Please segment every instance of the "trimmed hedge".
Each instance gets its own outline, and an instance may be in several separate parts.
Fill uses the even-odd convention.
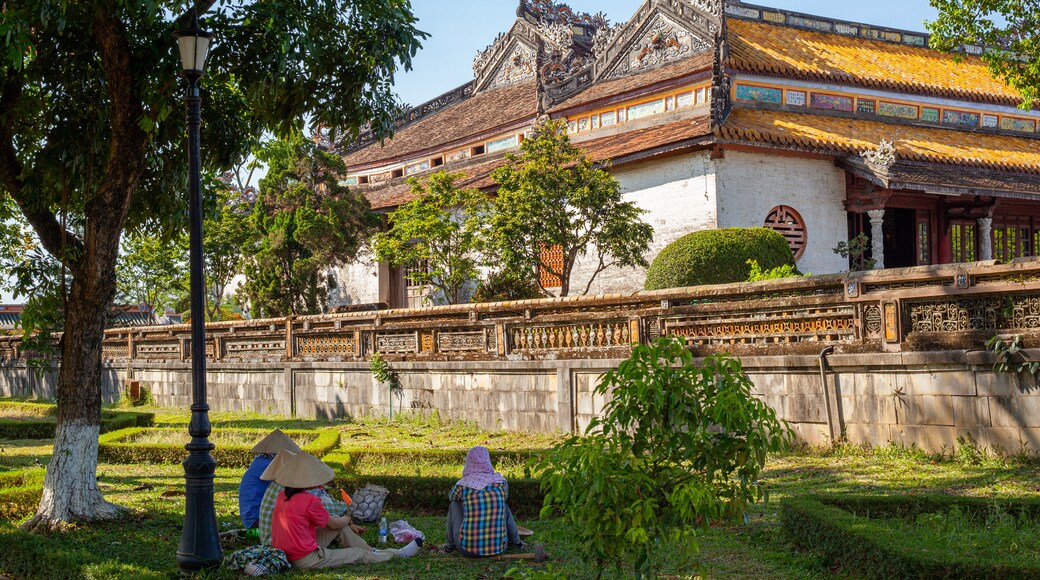
[[[366,461],[395,462],[404,462],[423,461],[436,464],[452,464],[457,465],[461,468],[464,464],[468,449],[457,450],[449,449],[380,449],[342,448],[335,452],[336,460],[343,463],[348,468]],[[525,462],[540,452],[531,450],[513,450],[507,451],[498,450],[489,452],[494,465],[503,460],[518,462]],[[326,458],[327,462],[332,458]]]
[[[0,409],[14,409],[23,414],[38,417],[52,417],[56,415],[57,411],[56,405],[52,403],[40,403],[17,401],[0,401]]]
[[[384,510],[407,511],[429,514],[446,514],[449,506],[448,494],[458,479],[443,477],[383,476],[351,474],[337,477],[333,484],[352,494],[366,484],[372,484],[384,487],[390,492],[385,501]],[[532,479],[509,479],[509,492],[508,505],[517,518],[537,518],[543,504],[544,496],[539,481]]]
[[[854,574],[872,578],[964,578],[968,579],[1027,578],[1040,578],[1040,562],[1024,554],[1015,558],[1003,557],[978,550],[966,554],[950,553],[947,548],[924,545],[921,538],[900,534],[878,519],[905,519],[921,514],[940,513],[956,507],[971,516],[981,518],[996,505],[1016,514],[1023,513],[1032,518],[1040,516],[1040,498],[1014,499],[975,498],[921,495],[915,496],[842,496],[786,497],[781,503],[781,527],[797,545],[819,553],[828,565],[841,565]]]
[[[37,467],[8,472],[0,473],[0,519],[17,520],[33,514],[38,506],[42,496],[43,482],[45,475],[45,469]]]
[[[154,431],[162,431],[182,433],[187,437],[187,431],[168,429],[149,429],[133,427],[101,435],[99,439],[99,461],[120,464],[150,463],[165,464],[180,463],[186,458],[184,444],[134,444],[133,439],[143,434]],[[220,445],[211,453],[221,467],[247,467],[256,456],[250,452],[251,446],[234,446]],[[328,429],[318,431],[315,439],[301,448],[319,458],[340,446],[340,432],[337,430]],[[298,430],[284,430],[289,437],[314,434],[314,431]],[[227,431],[266,434],[270,430],[260,429],[231,429]]]
[[[0,439],[54,439],[56,427],[56,418],[43,418],[39,420],[22,420],[0,419]],[[131,427],[148,427],[154,424],[154,413],[148,413],[113,411],[102,411],[101,434]]]
[[[766,228],[726,228],[693,232],[678,239],[664,248],[653,261],[647,273],[645,288],[650,290],[747,281],[750,273],[749,260],[756,260],[763,271],[786,265],[795,266],[795,261],[787,240],[779,233]]]

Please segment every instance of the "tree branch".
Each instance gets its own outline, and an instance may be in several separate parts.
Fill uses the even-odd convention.
[[[0,168],[0,182],[17,205],[40,239],[44,249],[68,267],[73,267],[82,253],[82,244],[80,239],[69,231],[63,230],[55,213],[37,201],[31,200],[23,189],[24,183],[21,178],[24,167],[18,158],[14,145],[14,130],[13,126],[16,105],[21,96],[23,87],[22,80],[15,71],[9,71],[4,81],[0,97]]]
[[[205,14],[216,2],[216,0],[196,0],[192,7],[175,19],[175,29],[177,30],[186,29],[191,23],[192,17],[198,14]]]

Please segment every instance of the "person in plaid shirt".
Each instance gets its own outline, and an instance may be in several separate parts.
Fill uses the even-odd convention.
[[[449,494],[450,505],[447,523],[447,542],[444,547],[445,552],[457,551],[467,557],[496,556],[511,547],[523,547],[514,518],[506,502],[508,498],[508,484],[504,477],[493,469],[488,449],[482,446],[475,446],[468,451],[462,478],[454,485]]]
[[[279,453],[260,477],[261,480],[270,482],[262,499],[259,510],[259,536],[262,545],[270,545],[274,507],[278,494],[286,488],[274,481],[281,467],[296,454],[288,450]],[[336,499],[323,488],[316,488],[306,491],[322,500],[322,504],[332,517],[337,517],[345,514],[348,507],[346,503]],[[350,528],[357,534],[364,534],[366,529],[351,523]]]

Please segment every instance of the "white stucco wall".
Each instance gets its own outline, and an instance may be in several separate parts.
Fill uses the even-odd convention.
[[[357,261],[342,267],[334,269],[333,273],[337,281],[338,287],[331,292],[329,298],[329,307],[346,305],[372,303],[378,302],[379,292],[378,267],[370,248],[366,247],[360,253]]]
[[[621,166],[613,169],[612,173],[620,183],[626,200],[634,202],[646,211],[642,218],[654,228],[654,238],[646,258],[649,263],[669,243],[690,232],[717,227],[715,167],[707,150],[684,155]],[[590,290],[591,294],[642,290],[646,272],[641,268],[611,268],[597,275]],[[576,263],[572,278],[572,293],[579,293],[583,290],[597,263],[590,254]]]
[[[847,260],[832,252],[839,242],[847,240],[847,215],[843,205],[845,194],[845,173],[831,161],[772,155],[727,151],[724,158],[715,161],[717,169],[716,182],[718,205],[718,227],[761,227],[769,211],[777,205],[786,205],[795,209],[805,221],[807,236],[806,250],[797,263],[801,271],[814,274],[836,273],[847,269]]]

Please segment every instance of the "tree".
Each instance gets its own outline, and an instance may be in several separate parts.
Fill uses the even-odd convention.
[[[408,181],[415,199],[401,206],[389,215],[389,230],[376,235],[373,240],[373,247],[379,260],[408,268],[412,281],[438,289],[448,304],[458,304],[466,301],[468,288],[477,279],[490,204],[486,195],[475,189],[459,189],[454,183],[462,177],[461,173],[437,172],[424,181],[413,178]]]
[[[593,271],[582,293],[587,294],[596,276],[609,267],[648,266],[643,254],[649,249],[653,228],[639,219],[643,211],[633,203],[623,201],[619,183],[603,169],[595,166],[583,152],[571,144],[565,132],[567,126],[561,121],[548,121],[536,129],[534,136],[521,143],[521,155],[506,154],[507,164],[491,174],[499,186],[491,227],[497,247],[509,268],[534,270],[542,291],[551,297],[554,293],[545,287],[542,273],[560,281],[559,296],[570,295],[573,269],[579,256],[592,255]],[[561,249],[562,260],[555,264],[546,257],[546,250]]]
[[[683,338],[662,337],[653,344],[636,346],[630,358],[605,375],[594,394],[609,398],[600,419],[593,419],[583,437],[570,437],[534,460],[545,494],[542,517],[559,508],[579,541],[580,549],[596,566],[597,578],[607,563],[632,563],[638,578],[645,571],[652,547],[669,537],[690,550],[697,547],[693,537],[698,528],[706,529],[712,520],[732,519],[745,514],[748,504],[765,497],[759,479],[768,453],[785,449],[793,439],[793,432],[770,407],[750,394],[753,386],[737,359],[715,354],[696,364]]]
[[[931,33],[930,44],[933,48],[944,51],[957,51],[964,45],[979,45],[986,48],[981,57],[994,77],[1005,81],[1023,96],[1022,108],[1031,109],[1040,95],[1040,7],[1035,0],[930,0],[930,5],[939,11],[938,19],[925,24]]]
[[[251,205],[249,201],[250,189],[241,189],[229,184],[217,191],[217,208],[203,223],[203,244],[205,256],[205,270],[207,281],[207,316],[209,320],[221,320],[226,292],[233,279],[242,272],[245,252],[249,251],[254,232],[250,223]]]
[[[63,264],[70,280],[64,297],[68,305],[61,342],[62,361],[57,388],[58,411],[54,453],[48,466],[40,508],[27,527],[38,528],[115,516],[123,511],[103,500],[95,480],[101,404],[101,345],[107,313],[116,293],[115,270],[123,227],[146,227],[154,234],[183,227],[186,184],[185,127],[178,60],[170,34],[189,25],[192,14],[213,10],[202,24],[218,35],[201,88],[203,98],[203,164],[215,173],[242,159],[250,142],[267,129],[283,136],[302,126],[304,118],[352,136],[367,122],[379,137],[389,133],[397,107],[392,91],[393,74],[399,63],[407,69],[423,35],[414,28],[415,19],[407,0],[359,0],[350,3],[189,0],[98,0],[75,2],[59,0],[13,0],[0,8],[0,34],[5,46],[0,61],[0,194],[13,200],[47,252]]]
[[[185,276],[187,265],[187,246],[182,235],[169,240],[159,236],[142,234],[124,236],[121,246],[121,255],[117,270],[117,296],[121,302],[146,306],[153,313],[159,312],[160,307],[172,306],[179,297],[186,293],[188,284]]]
[[[339,184],[339,175],[346,173],[342,158],[319,149],[315,143],[299,133],[290,138],[268,142],[260,152],[260,158],[268,167],[268,174],[259,182],[259,194],[251,216],[254,233],[259,241],[246,266],[246,282],[244,288],[253,316],[264,317],[321,313],[333,282],[327,274],[329,269],[355,259],[363,241],[378,228],[379,220],[364,197]]]

